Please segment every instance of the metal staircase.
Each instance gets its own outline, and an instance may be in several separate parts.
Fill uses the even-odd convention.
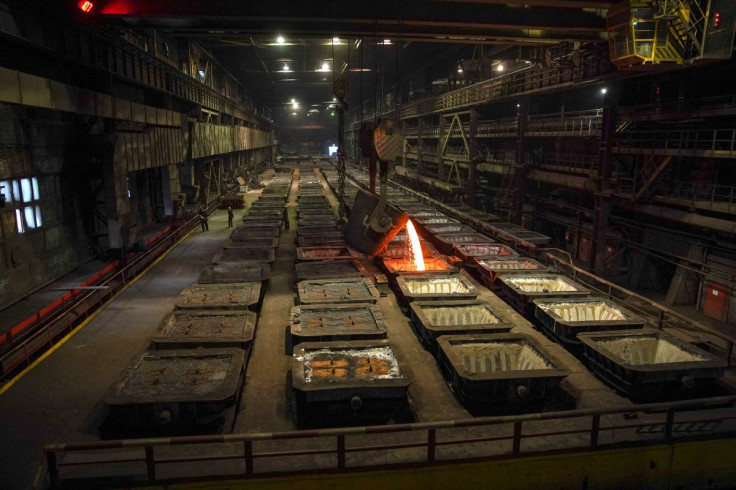
[[[653,183],[666,168],[674,157],[668,155],[666,156],[653,154],[646,160],[639,170],[636,187],[636,191],[633,197],[634,202],[643,196]]]
[[[706,19],[706,14],[710,0],[653,0],[652,4],[657,10],[654,18],[667,20],[671,31],[686,49],[686,58],[700,55],[702,48],[702,37],[705,31]],[[701,8],[701,4],[705,5],[705,9]]]
[[[498,194],[495,207],[499,209],[508,209],[510,206],[510,197],[516,171],[513,166],[509,165],[503,175],[499,193]]]

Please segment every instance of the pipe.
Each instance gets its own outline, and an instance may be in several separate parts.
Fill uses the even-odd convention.
[[[533,181],[571,189],[582,190],[593,192],[595,191],[595,185],[593,181],[587,177],[570,175],[554,172],[538,170],[534,169],[529,171],[527,175],[527,179]],[[509,170],[507,165],[491,163],[479,163],[477,170],[480,171],[503,175]]]
[[[670,221],[708,229],[725,233],[736,235],[736,222],[696,214],[649,204],[640,204],[622,201],[617,201],[616,205],[622,208],[636,212],[640,212],[649,216],[660,218]]]
[[[527,175],[527,179],[533,181],[560,187],[565,187],[570,189],[583,190],[589,192],[595,192],[595,183],[590,179],[586,177],[563,174],[555,172],[542,171],[538,170],[531,170]]]

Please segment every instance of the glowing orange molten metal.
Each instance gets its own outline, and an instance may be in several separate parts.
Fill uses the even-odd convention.
[[[414,226],[411,220],[409,220],[406,225],[407,233],[409,240],[409,245],[412,259],[416,267],[416,271],[425,271],[425,266],[424,259],[419,238]]]

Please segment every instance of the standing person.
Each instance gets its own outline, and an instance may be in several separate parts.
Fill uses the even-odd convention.
[[[200,222],[202,230],[203,231],[207,231],[209,230],[208,223],[208,217],[206,211],[204,207],[201,207],[199,213]]]
[[[228,223],[228,227],[232,227],[233,226],[233,222],[234,214],[232,208],[233,207],[228,207],[227,211]]]
[[[284,223],[285,229],[287,230],[290,228],[289,221],[288,211],[286,207],[284,207],[282,212],[282,216]]]

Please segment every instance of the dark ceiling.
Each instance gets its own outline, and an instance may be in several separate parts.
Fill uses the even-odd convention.
[[[136,28],[154,28],[169,35],[194,40],[206,49],[263,102],[273,107],[275,119],[280,125],[304,128],[323,126],[332,120],[332,82],[338,78],[347,78],[351,86],[347,102],[355,111],[363,100],[366,111],[372,111],[376,100],[399,97],[404,101],[432,88],[432,82],[452,77],[462,60],[481,59],[489,67],[497,67],[500,60],[520,61],[529,57],[535,47],[567,41],[599,41],[605,38],[605,10],[612,2],[605,0],[373,0],[357,1],[273,0],[261,2],[237,0],[109,0],[101,2],[100,10],[105,18]]]

